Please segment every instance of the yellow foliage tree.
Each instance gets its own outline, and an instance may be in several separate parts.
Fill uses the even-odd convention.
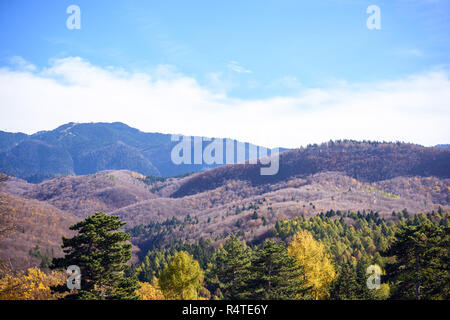
[[[143,300],[164,300],[164,296],[161,290],[155,285],[153,285],[147,282],[138,282],[138,283],[141,287],[136,292],[140,297]],[[158,281],[154,281],[155,284]]]
[[[158,283],[166,299],[171,300],[198,300],[198,292],[202,287],[204,277],[204,273],[199,264],[190,254],[184,251],[179,251],[165,267],[160,276]]]
[[[303,267],[304,272],[302,276],[308,286],[312,286],[311,295],[316,299],[322,299],[327,298],[329,285],[337,277],[332,263],[326,252],[324,245],[314,239],[311,233],[306,230],[302,230],[295,234],[288,248],[288,253],[296,259],[298,264]]]
[[[24,272],[20,272],[15,275],[9,274],[4,275],[0,280],[0,300],[54,300],[62,297],[62,294],[52,294],[50,287],[64,284],[67,278],[63,272],[56,272],[54,271],[48,274],[43,272],[37,268],[31,268]]]

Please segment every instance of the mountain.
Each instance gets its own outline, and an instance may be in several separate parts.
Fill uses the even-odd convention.
[[[0,131],[0,172],[36,183],[60,175],[79,175],[92,174],[105,170],[119,170],[124,169],[138,172],[147,176],[161,176],[165,177],[200,171],[216,167],[221,164],[175,164],[171,159],[171,151],[178,142],[171,140],[172,135],[157,133],[145,133],[119,122],[113,123],[68,123],[50,131],[43,131],[30,135],[19,133],[11,133]],[[250,158],[250,147],[258,147],[245,142],[245,161]],[[201,150],[208,144],[205,137],[201,137],[202,141]],[[191,155],[195,153],[193,142],[190,148]],[[234,146],[239,143],[235,140],[231,140]],[[227,151],[224,146],[224,158]]]
[[[119,216],[127,225],[138,257],[156,245],[163,245],[174,240],[196,241],[202,238],[219,242],[233,232],[248,241],[269,237],[277,221],[300,216],[311,217],[319,213],[334,210],[357,212],[374,211],[387,220],[393,219],[392,212],[407,209],[410,214],[450,209],[450,149],[425,148],[414,144],[346,141],[335,141],[280,153],[279,174],[271,176],[260,176],[260,165],[244,164],[228,165],[184,176],[166,178],[150,176],[127,170],[110,170],[79,176],[70,175],[55,177],[36,184],[14,177],[6,177],[0,185],[0,204],[6,203],[0,213],[8,216],[14,211],[21,211],[20,219],[15,220],[15,230],[0,246],[0,259],[7,260],[13,254],[8,248],[17,239],[21,239],[16,254],[19,258],[13,261],[18,266],[28,265],[34,261],[28,254],[38,243],[44,251],[58,255],[55,242],[70,221],[78,221],[98,211]],[[54,225],[48,224],[53,220],[48,215],[62,217]],[[35,230],[28,236],[19,230]]]

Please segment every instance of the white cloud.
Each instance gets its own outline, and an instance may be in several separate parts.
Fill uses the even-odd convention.
[[[228,69],[229,68],[235,72],[240,73],[252,73],[252,71],[244,68],[241,66],[235,61],[230,61],[228,65]]]
[[[373,83],[352,84],[339,82],[326,88],[301,89],[294,96],[247,100],[232,98],[222,92],[216,93],[202,86],[193,78],[187,77],[169,66],[161,66],[151,71],[130,73],[116,68],[101,68],[77,57],[53,60],[49,67],[42,70],[15,68],[0,68],[0,130],[31,133],[41,130],[48,130],[68,122],[107,122],[120,121],[144,131],[234,138],[270,147],[280,146],[293,147],[336,139],[362,139],[394,141],[398,140],[430,145],[450,142],[450,76],[444,71],[433,71],[396,80]]]

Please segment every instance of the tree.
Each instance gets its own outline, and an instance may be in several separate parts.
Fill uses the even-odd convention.
[[[225,299],[230,299],[232,300],[245,298],[245,288],[249,279],[252,253],[250,248],[245,243],[240,241],[235,235],[232,235],[225,243],[223,247],[219,249],[216,255],[216,260],[212,272],[217,278],[217,283]]]
[[[53,286],[62,285],[66,279],[66,275],[62,272],[58,272],[54,271],[48,274],[43,272],[37,268],[31,268],[24,272],[19,272],[17,275],[9,274],[4,275],[0,280],[0,300],[51,300],[63,297],[60,294],[52,295],[51,288]]]
[[[164,296],[160,289],[158,287],[147,282],[140,282],[138,283],[140,287],[136,292],[136,293],[140,298],[142,300],[164,300]],[[155,280],[154,283],[157,283],[157,280]]]
[[[177,300],[194,300],[198,298],[198,292],[202,287],[204,276],[204,274],[198,263],[191,255],[184,251],[179,251],[165,267],[163,271],[161,272],[159,280],[159,285],[166,299]]]
[[[396,238],[392,245],[383,255],[390,257],[393,262],[388,263],[386,267],[387,273],[387,280],[392,281],[394,286],[392,297],[395,299],[403,298],[410,299],[450,299],[450,269],[449,264],[450,250],[449,227],[436,225],[429,222],[424,222],[417,226],[411,225],[405,225],[400,228],[396,234]]]
[[[249,297],[253,299],[278,300],[285,300],[304,298],[309,298],[306,294],[310,287],[306,286],[305,282],[302,278],[303,269],[296,262],[294,258],[289,255],[284,244],[277,244],[271,240],[266,240],[263,244],[261,249],[258,250],[252,263],[251,272],[252,277],[246,289],[250,291]]]
[[[341,269],[337,277],[333,282],[330,288],[330,298],[336,300],[384,300],[388,298],[390,293],[390,286],[386,283],[381,283],[380,288],[369,289],[367,286],[367,281],[368,277],[367,272],[367,268],[370,264],[363,259],[358,261],[355,267],[352,263],[348,263],[341,266]]]
[[[155,284],[154,280],[164,268],[167,263],[172,259],[173,255],[172,250],[168,250],[156,251],[156,250],[147,253],[142,262],[137,266],[133,266],[129,269],[133,275],[137,276],[138,280],[144,282],[148,282],[152,284]]]
[[[310,232],[303,230],[295,234],[292,240],[289,244],[288,253],[296,259],[297,264],[303,268],[302,276],[305,281],[306,285],[312,287],[311,292],[315,299],[322,299],[327,297],[329,293],[328,290],[330,285],[336,277],[334,267],[326,252],[324,245],[314,239]]]
[[[81,271],[81,289],[67,297],[78,299],[139,299],[135,292],[138,288],[137,280],[130,278],[124,278],[124,271],[129,267],[125,264],[131,257],[131,244],[128,242],[130,235],[123,232],[116,231],[126,224],[121,222],[117,216],[108,216],[101,212],[97,213],[70,227],[70,229],[78,231],[77,235],[70,239],[64,238],[62,247],[65,253],[65,258],[54,258],[52,268],[66,268],[72,265],[78,266]],[[63,290],[60,286],[58,289]]]
[[[348,264],[343,265],[339,274],[335,279],[332,284],[330,288],[330,295],[331,299],[338,300],[351,300],[360,299],[359,295],[361,283],[359,285],[356,276],[356,268],[350,263],[346,263]]]

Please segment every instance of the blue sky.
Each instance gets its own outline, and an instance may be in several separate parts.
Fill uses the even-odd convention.
[[[341,88],[349,97],[362,92],[386,90],[394,85],[399,90],[419,77],[424,77],[423,82],[431,75],[442,80],[436,87],[443,83],[441,95],[446,99],[448,74],[450,63],[450,0],[390,0],[260,1],[194,1],[47,1],[1,0],[0,5],[0,68],[10,76],[12,72],[26,72],[40,80],[54,77],[55,65],[81,63],[78,70],[88,66],[97,70],[115,70],[110,76],[117,77],[117,70],[128,74],[128,79],[137,74],[147,74],[153,79],[171,82],[184,79],[198,90],[210,95],[212,100],[226,100],[224,108],[236,108],[247,103],[263,103],[280,99],[303,98],[310,102],[316,91],[323,93],[320,104],[296,102],[286,108],[323,109],[323,95],[334,93],[333,99],[343,95]],[[299,139],[289,138],[289,146],[304,144],[307,138],[313,140],[341,138],[404,139],[416,141],[416,137],[394,133],[386,135],[344,133],[335,135],[331,132],[327,135],[313,135]],[[12,115],[1,124],[0,130],[33,131],[68,119],[64,116],[55,118],[53,122],[21,121]],[[73,3],[81,8],[81,30],[66,29],[66,8]],[[378,5],[381,10],[381,30],[369,30],[366,26],[367,15],[366,10],[369,5]],[[139,129],[150,131],[163,130],[167,132],[198,133],[187,125],[175,127],[153,127],[140,125]],[[419,143],[428,144],[448,142],[450,135],[446,131]],[[240,131],[231,129],[216,131],[205,126],[206,134],[217,135]],[[269,139],[262,133],[257,137],[242,131],[241,136],[263,142]],[[95,114],[77,119],[81,121],[97,121],[102,119]],[[280,135],[268,144],[283,144],[287,138]],[[2,96],[14,105],[19,104],[19,98]],[[39,104],[33,107],[27,105],[27,112],[37,111]],[[436,110],[423,110],[422,114],[432,116]],[[449,114],[445,104],[438,111]],[[8,107],[3,103],[3,111],[6,116]],[[62,77],[74,77],[65,73]],[[428,122],[431,128],[434,118]]]

